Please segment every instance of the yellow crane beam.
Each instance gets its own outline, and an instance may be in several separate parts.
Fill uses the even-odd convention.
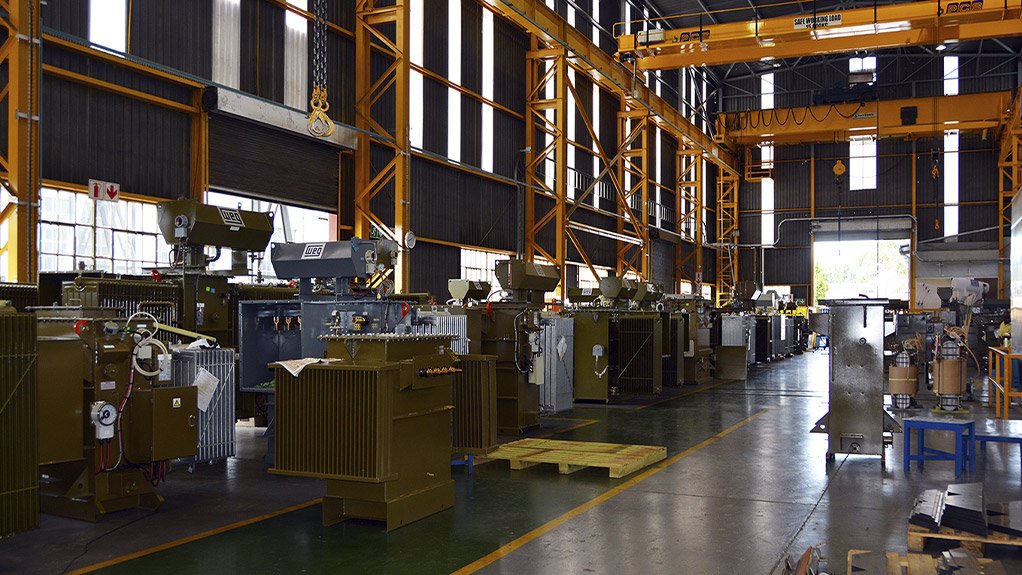
[[[723,114],[718,117],[718,133],[723,132],[739,145],[757,145],[762,143],[787,144],[845,141],[855,136],[893,137],[911,139],[939,135],[948,130],[972,132],[996,129],[1003,124],[1012,103],[1012,92],[989,92],[963,95],[886,100],[860,103],[845,103],[796,108],[766,109]]]
[[[874,49],[896,48],[1015,36],[1022,36],[1022,0],[983,1],[979,0],[946,1],[942,0],[921,0],[873,7],[806,13],[789,16],[662,30],[648,30],[630,34],[624,33],[625,23],[614,25],[619,47],[618,58],[635,61],[640,70],[674,69],[692,66],[708,66]],[[684,17],[697,18],[699,13],[651,20],[652,24]]]
[[[490,0],[487,4],[506,18],[551,46],[561,46],[567,49],[570,62],[578,69],[586,70],[595,82],[605,89],[625,99],[630,108],[646,108],[653,114],[652,121],[666,131],[691,146],[701,149],[708,160],[723,167],[727,171],[738,173],[740,163],[726,148],[729,143],[720,144],[707,134],[698,128],[673,106],[669,104],[639,80],[632,69],[626,67],[595,45],[587,35],[580,32],[540,0]]]

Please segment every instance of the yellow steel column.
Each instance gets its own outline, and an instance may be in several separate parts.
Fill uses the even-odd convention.
[[[998,213],[997,220],[999,224],[998,235],[998,299],[1004,299],[1009,292],[1006,290],[1005,281],[1008,276],[1006,260],[1008,256],[1005,238],[1005,227],[1011,228],[1011,203],[1014,196],[1019,190],[1022,180],[1022,120],[1020,113],[1022,106],[1022,86],[1016,92],[1013,102],[1007,113],[1001,135],[998,163],[999,185]]]
[[[627,241],[618,241],[616,270],[619,275],[630,271],[645,281],[649,279],[651,248],[649,238],[649,174],[648,139],[651,128],[651,117],[648,110],[630,105],[626,100],[625,111],[619,112],[618,151],[619,172],[623,188],[617,192],[618,234],[633,237],[637,244]],[[633,180],[630,186],[624,183],[628,175]],[[641,203],[637,208],[633,208],[634,203]]]
[[[9,23],[4,23],[8,37],[0,50],[8,64],[6,95],[8,107],[8,150],[2,166],[7,172],[7,188],[17,199],[16,227],[12,232],[16,237],[11,240],[15,250],[10,253],[17,258],[17,282],[35,282],[38,273],[37,234],[40,180],[39,155],[39,96],[41,67],[40,56],[40,0],[10,0],[4,3],[9,16]]]
[[[811,143],[810,148],[810,218],[815,218],[816,214],[815,197],[816,182],[815,163],[815,145]],[[815,243],[813,235],[810,233],[810,250],[811,280],[808,289],[808,295],[806,303],[809,307],[815,305],[816,294],[815,291]]]
[[[680,290],[680,281],[688,281],[694,285],[701,271],[702,262],[699,254],[703,239],[700,227],[692,224],[699,222],[702,206],[701,196],[702,184],[702,152],[697,148],[680,145],[676,158],[677,171],[676,194],[676,209],[680,241],[676,248],[677,286]],[[696,259],[696,273],[691,277],[685,276],[685,266],[692,258]],[[693,245],[694,249],[689,255],[684,256],[682,246],[685,242]]]
[[[379,234],[398,243],[401,248],[395,270],[395,286],[400,293],[408,288],[409,262],[405,237],[410,228],[410,191],[409,94],[410,63],[408,58],[409,44],[409,6],[407,0],[396,0],[390,5],[379,5],[378,0],[356,0],[355,66],[356,125],[360,130],[355,162],[355,234],[360,237],[371,237],[374,227]],[[393,227],[371,210],[372,198],[389,187],[393,193]],[[388,93],[393,94],[394,114],[392,126],[386,119],[372,117],[372,106]],[[381,169],[374,169],[371,162],[372,136],[368,132],[383,137],[375,144],[387,148],[390,158]],[[386,55],[391,62],[383,73],[374,78],[371,73],[371,56],[374,50]]]
[[[912,153],[911,157],[912,161],[911,174],[912,178],[911,191],[911,211],[913,218],[912,228],[910,236],[910,260],[909,264],[910,280],[910,295],[909,308],[913,311],[916,307],[916,253],[917,231],[917,223],[915,219],[917,216],[917,157],[916,142],[912,143]]]
[[[567,53],[563,51],[555,61],[555,96],[554,109],[556,126],[554,191],[555,195],[555,264],[558,268],[561,280],[555,293],[563,300],[566,293],[567,232],[566,215],[568,198],[567,193],[567,165],[568,143],[567,122],[568,106],[568,72]]]
[[[717,221],[718,229],[717,240],[721,246],[717,257],[716,297],[718,306],[722,306],[730,302],[733,290],[738,274],[738,254],[737,245],[739,238],[738,231],[738,198],[739,178],[737,174],[720,169],[717,180]]]

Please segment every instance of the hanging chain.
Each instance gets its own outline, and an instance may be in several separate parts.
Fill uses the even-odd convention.
[[[328,116],[329,106],[327,88],[326,60],[327,56],[326,41],[326,22],[325,18],[326,6],[326,0],[313,0],[313,15],[315,19],[313,27],[313,40],[312,93],[310,101],[309,132],[313,135],[319,137],[327,137],[331,135],[335,128],[333,121]]]

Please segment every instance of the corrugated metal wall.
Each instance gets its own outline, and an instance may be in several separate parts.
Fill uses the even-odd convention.
[[[226,115],[211,114],[209,122],[210,187],[250,196],[270,199],[285,198],[287,202],[335,212],[338,201],[338,158],[339,150],[304,137]]]
[[[190,147],[191,127],[189,115],[44,74],[41,86],[41,172],[43,178],[83,185],[91,178],[120,182],[123,191],[163,198],[173,198],[190,193]],[[100,62],[52,46],[43,51],[43,63],[179,102],[188,102],[188,92],[172,84],[122,68]]]
[[[190,121],[188,116],[48,77],[44,78],[43,167],[45,178],[80,183],[92,176],[119,181],[126,191],[159,197],[177,197],[190,193]],[[353,163],[333,147],[220,115],[210,119],[210,177],[213,188],[332,210],[336,207],[339,178],[345,208],[353,201]],[[514,249],[517,206],[514,186],[417,158],[412,165],[412,229],[423,237],[500,249]],[[136,3],[130,15],[130,53],[204,79],[212,76],[212,3],[202,0],[184,0],[174,3]],[[240,5],[240,87],[245,92],[276,102],[284,102],[284,68],[285,10],[268,0],[248,0]],[[502,18],[494,18],[495,101],[521,115],[525,114],[525,57],[529,36]],[[331,114],[337,121],[354,124],[354,51],[352,39],[330,32],[327,59]],[[189,101],[188,90],[47,47],[46,61],[101,79],[182,102]],[[526,123],[518,116],[494,109],[494,173],[521,178]],[[482,73],[482,6],[478,2],[462,1],[462,86],[480,93]],[[448,73],[448,1],[425,0],[424,67],[442,76]],[[423,140],[426,151],[447,156],[448,87],[426,77],[422,105],[426,110]],[[44,25],[84,39],[88,33],[88,0],[67,0],[44,5]],[[462,162],[478,166],[480,162],[482,104],[472,97],[461,96]],[[601,144],[610,151],[616,146],[618,98],[600,90],[600,117],[591,119],[599,126]],[[614,265],[617,241],[579,234],[595,264]],[[328,2],[328,19],[350,31],[354,25],[353,2]],[[652,142],[651,148],[664,155],[664,182],[673,182],[675,141]],[[393,190],[388,186],[373,199],[373,206],[387,223],[392,222]],[[598,19],[607,30],[622,17],[620,4],[601,1]],[[615,229],[613,218],[593,212],[579,212],[579,222]],[[575,166],[580,175],[593,175],[591,152],[575,150]],[[592,84],[579,77],[576,81],[581,106],[592,112]],[[393,98],[383,97],[373,111],[380,119],[392,118]],[[390,158],[384,149],[373,149],[372,164],[381,168]],[[591,140],[577,113],[577,141],[588,146]],[[384,58],[375,54],[372,68],[378,74],[388,65]],[[601,47],[611,53],[616,49],[613,40],[601,34]],[[578,29],[591,35],[593,25],[579,16]],[[351,209],[341,209],[340,223],[352,224]],[[613,199],[594,200],[603,209],[614,210]],[[673,194],[664,190],[661,203],[673,208]],[[679,73],[666,72],[664,81],[677,85]],[[657,262],[669,264],[661,245]],[[589,0],[581,0],[578,9],[592,9]],[[668,92],[665,98],[675,101],[677,92]],[[565,14],[568,4],[560,1],[559,8]],[[657,266],[658,277],[669,272]]]

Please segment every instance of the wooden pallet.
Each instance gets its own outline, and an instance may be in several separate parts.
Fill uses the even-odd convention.
[[[1022,547],[1022,538],[1010,536],[1002,533],[992,532],[986,537],[975,534],[943,527],[938,532],[933,532],[921,527],[910,525],[908,529],[907,550],[914,552],[922,552],[927,540],[934,539],[952,540],[959,542],[960,546],[977,557],[983,557],[983,544],[992,544]]]
[[[494,451],[486,455],[487,459],[509,460],[511,469],[522,469],[543,463],[557,464],[561,474],[568,474],[589,467],[597,467],[608,468],[610,478],[621,478],[666,458],[667,451],[666,447],[541,439],[523,439],[502,445]]]
[[[916,553],[901,554],[886,551],[888,575],[938,575],[936,558],[926,554]],[[871,551],[853,550],[848,551],[847,560],[847,574],[852,575],[852,561],[855,556],[863,554],[872,553]],[[978,557],[977,561],[982,565],[987,565],[995,563],[995,561]]]

